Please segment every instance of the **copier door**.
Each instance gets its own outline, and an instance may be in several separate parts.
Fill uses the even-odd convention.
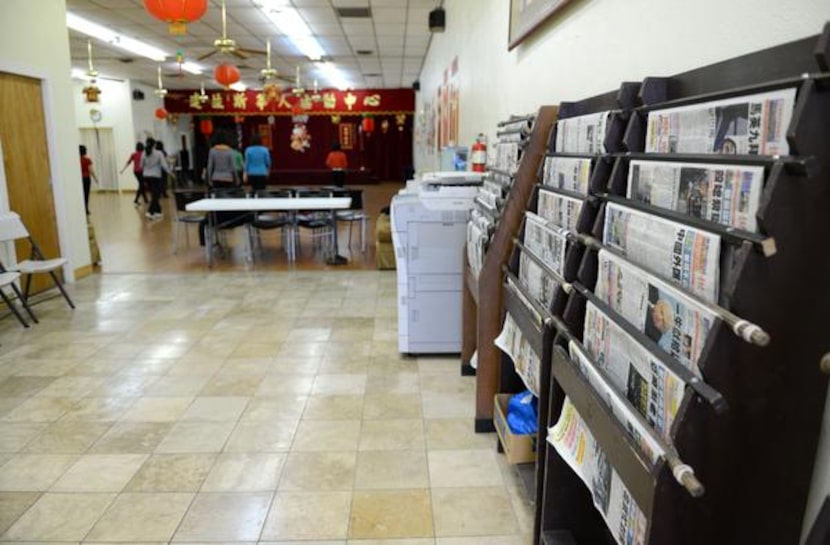
[[[466,223],[410,222],[408,226],[407,257],[407,275],[460,273],[463,266],[462,251],[466,238]]]
[[[460,352],[461,346],[461,306],[453,302],[461,297],[459,291],[437,291],[431,292],[419,291],[416,298],[408,300],[408,327],[410,352],[417,353],[435,353]]]

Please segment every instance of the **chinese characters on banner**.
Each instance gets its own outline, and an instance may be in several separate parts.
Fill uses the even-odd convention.
[[[338,126],[339,140],[342,150],[351,150],[354,148],[355,132],[355,126],[350,123],[340,123]]]

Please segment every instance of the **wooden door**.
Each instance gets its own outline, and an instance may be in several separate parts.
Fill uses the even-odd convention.
[[[0,72],[0,139],[3,143],[5,171],[10,208],[19,214],[47,258],[60,255],[53,196],[51,188],[50,171],[42,96],[41,81],[36,79]],[[32,284],[32,292],[40,291],[53,285],[47,275],[36,275]],[[16,248],[18,259],[28,258],[28,244],[19,241]]]

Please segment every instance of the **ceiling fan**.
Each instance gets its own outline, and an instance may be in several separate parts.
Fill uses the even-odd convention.
[[[198,58],[199,62],[217,53],[230,54],[245,59],[250,54],[267,54],[264,51],[249,49],[237,46],[236,42],[227,36],[227,30],[226,9],[225,0],[222,0],[221,6],[222,22],[222,36],[214,41],[215,50],[208,53]]]
[[[259,82],[264,85],[275,84],[276,81],[282,81],[290,84],[295,83],[294,79],[279,74],[279,73],[276,69],[272,67],[271,60],[271,47],[270,40],[267,41],[266,58],[266,68],[260,70],[260,74],[258,78]]]
[[[98,80],[108,80],[122,83],[126,80],[108,76],[103,76],[93,67],[92,48],[91,40],[87,40],[88,65],[88,69],[84,74],[93,85]]]

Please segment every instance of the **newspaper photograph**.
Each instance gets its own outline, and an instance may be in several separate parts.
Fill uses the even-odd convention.
[[[584,195],[588,194],[591,171],[591,160],[589,159],[554,157],[546,157],[543,170],[543,184],[552,187],[576,192]]]
[[[551,228],[544,219],[530,211],[526,212],[525,230],[523,243],[527,249],[558,274],[563,275],[567,240],[565,235]]]
[[[585,484],[591,492],[595,506],[602,516],[618,545],[645,545],[647,536],[648,521],[619,476],[610,463],[585,422],[568,398],[565,398],[559,419],[555,425],[548,430],[548,441]]]
[[[525,386],[534,396],[539,397],[540,359],[527,340],[511,315],[507,313],[502,331],[494,341],[495,345],[507,355],[513,363],[516,371],[522,380]]]
[[[579,218],[584,201],[562,195],[540,188],[538,192],[538,199],[537,214],[546,220],[559,227],[576,232]]]
[[[665,162],[631,161],[629,170],[627,198],[703,219],[749,231],[757,231],[756,216],[763,186],[764,167]]]
[[[558,120],[556,127],[555,152],[566,153],[600,154],[606,152],[604,142],[611,115],[609,111]]]
[[[548,273],[525,253],[521,251],[519,263],[519,279],[527,292],[537,300],[544,308],[549,309],[559,285]]]
[[[586,306],[583,341],[587,351],[594,360],[605,372],[614,387],[625,395],[630,402],[661,436],[670,439],[670,431],[684,394],[685,383],[661,362],[655,358],[641,345],[618,325],[589,301]]]
[[[644,213],[609,202],[606,208],[603,235],[603,244],[619,251],[631,261],[690,291],[708,302],[717,303],[719,291],[720,253],[720,237],[692,227]]]
[[[790,88],[763,93],[649,112],[646,142],[646,152],[670,153],[701,153],[767,155],[788,155],[789,151],[786,135],[795,106],[796,88]]]
[[[599,250],[598,255],[598,272],[595,294],[636,328],[657,343],[659,347],[695,373],[700,375],[697,365],[708,335],[718,317],[669,284],[633,266],[604,250]]]

